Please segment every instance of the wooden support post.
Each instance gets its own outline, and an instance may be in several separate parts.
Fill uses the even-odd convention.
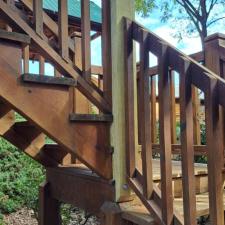
[[[224,125],[224,110],[218,106],[218,100],[217,93],[216,89],[217,85],[216,81],[211,81],[208,87],[208,91],[205,96],[206,100],[206,110],[205,108],[206,116],[206,128],[208,165],[209,201],[210,221],[212,224],[223,225],[224,223],[223,197],[223,184],[224,180],[223,178],[222,169],[224,166],[224,142],[225,138]],[[205,40],[205,63],[206,67],[210,69],[217,74],[224,78],[221,64],[219,48],[220,43],[225,43],[225,35],[216,34],[209,37]]]
[[[110,11],[110,0],[103,0],[102,3],[102,55],[103,75],[103,90],[104,96],[108,103],[112,104],[112,79],[111,60],[111,33],[110,16],[111,12]]]
[[[49,183],[45,183],[40,186],[39,195],[39,225],[48,225],[52,224],[53,225],[59,225],[61,224],[60,211],[60,203],[56,200],[51,197],[50,189],[50,185]]]
[[[193,136],[193,123],[192,100],[192,89],[190,77],[191,72],[189,67],[189,63],[185,61],[182,66],[182,72],[180,75],[180,105],[181,123],[180,127],[181,131],[181,145],[182,167],[182,175],[183,173],[182,180],[183,187],[184,211],[184,224],[187,225],[191,224],[196,225],[196,208],[195,187],[194,164],[194,159]]]
[[[126,0],[110,0],[111,10],[111,38],[112,60],[112,110],[114,119],[111,128],[111,144],[114,148],[113,161],[113,171],[115,183],[116,195],[116,201],[120,201],[125,199],[130,198],[130,193],[127,187],[126,178],[126,162],[125,151],[126,147],[125,136],[125,103],[124,90],[125,86],[124,82],[125,80],[125,76],[124,49],[124,16],[130,18],[134,18],[134,1]],[[133,77],[136,79],[136,76]]]
[[[171,107],[170,106],[171,112],[171,138],[172,144],[176,144],[177,143],[176,126],[176,104],[175,87],[175,75],[174,71],[171,70],[169,71],[170,75],[170,87],[171,103],[170,101]]]
[[[194,143],[196,145],[201,145],[201,141],[200,124],[199,118],[200,108],[200,100],[198,92],[198,89],[196,87],[192,87],[192,94],[193,110],[193,127]]]
[[[172,162],[171,156],[172,152],[171,147],[171,127],[170,120],[171,116],[170,107],[170,91],[169,74],[168,53],[166,44],[162,44],[160,53],[158,69],[159,71],[159,121],[160,133],[159,137],[160,141],[160,148],[161,152],[160,157],[161,179],[161,185],[162,197],[161,201],[162,207],[162,217],[164,224],[168,225],[172,224],[173,216],[173,205],[172,182]]]
[[[91,80],[91,37],[90,30],[91,32],[90,17],[90,1],[88,0],[84,0],[82,1],[81,2],[81,26],[82,44],[82,60],[83,74],[84,78],[90,82]]]
[[[118,204],[111,202],[105,202],[101,208],[101,214],[102,212],[101,219],[101,225],[123,225],[123,222],[121,216],[121,210]]]
[[[23,57],[23,72],[24,74],[29,73],[29,45],[25,45],[23,48],[23,53],[22,51]]]
[[[33,0],[33,8],[34,16],[35,30],[37,34],[41,37],[43,36],[43,0]]]
[[[149,53],[148,49],[149,41],[147,33],[146,34],[143,30],[140,35],[141,35],[140,52],[140,74],[139,79],[140,97],[139,102],[140,100],[140,112],[139,110],[141,120],[139,121],[140,125],[140,129],[142,150],[142,165],[143,183],[143,188],[144,194],[147,199],[150,199],[153,190],[152,167],[152,142],[151,138],[150,117],[150,108],[148,103],[150,98],[149,83],[149,76],[148,72],[149,68]]]
[[[39,55],[39,74],[41,75],[45,75],[45,60],[43,56]]]
[[[151,122],[151,135],[152,143],[157,143],[157,126],[156,115],[157,111],[156,109],[157,105],[156,98],[156,76],[151,76],[151,87],[150,92],[151,90],[150,101],[151,104],[150,105],[151,114],[150,112]]]
[[[59,12],[59,17],[58,21],[59,25],[59,40],[60,52],[63,59],[67,61],[69,58],[69,44],[68,39],[69,41],[68,28],[68,6],[67,1],[63,0],[59,0],[58,2]]]

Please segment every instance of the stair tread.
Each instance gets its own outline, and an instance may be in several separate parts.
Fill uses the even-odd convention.
[[[209,193],[207,192],[205,193],[197,194],[196,197],[196,205],[197,211],[196,209],[197,215],[197,217],[204,216],[208,215],[209,213]],[[181,198],[175,198],[174,203],[174,204],[176,208],[180,213],[182,216],[183,214],[183,199]],[[225,209],[225,189],[224,191],[223,197],[224,207],[224,211]]]
[[[77,85],[77,81],[76,80],[72,78],[60,77],[47,76],[43,75],[29,74],[23,74],[21,78],[22,78],[23,82],[34,83],[39,84],[52,85],[69,86],[75,86]]]
[[[152,223],[149,223],[154,221],[152,217],[149,212],[144,205],[138,198],[136,195],[134,199],[132,202],[124,203],[120,204],[122,212],[122,216],[123,218],[132,222],[141,225],[145,225],[150,224]],[[196,197],[196,214],[197,218],[201,216],[205,216],[209,215],[209,193],[207,192],[205,193],[197,194]],[[174,209],[176,209],[180,215],[183,215],[183,198],[175,198],[174,201]],[[224,212],[225,210],[225,189],[224,191],[223,197],[224,207]]]
[[[182,176],[182,174],[181,161],[174,161],[173,159],[172,164],[172,177],[175,178],[181,178]],[[208,174],[207,166],[206,164],[196,163],[194,164],[195,170],[195,175],[198,176],[204,176]],[[161,179],[160,172],[160,160],[158,159],[153,159],[153,179],[156,181]],[[142,171],[141,159],[138,163],[137,161],[137,167],[140,172]]]
[[[102,115],[98,114],[78,114],[72,113],[74,114],[70,114],[70,121],[73,122],[83,122],[81,121],[88,122],[112,122],[113,120],[113,116],[110,114],[100,114]]]
[[[133,201],[119,204],[122,211],[122,218],[133,223],[140,225],[154,225],[155,223],[153,218],[143,204],[142,204],[138,198],[135,198]]]

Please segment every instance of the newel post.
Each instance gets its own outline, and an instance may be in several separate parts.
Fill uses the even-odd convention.
[[[207,154],[208,158],[208,168],[209,198],[209,202],[210,220],[212,224],[222,225],[224,222],[223,197],[222,199],[224,189],[223,184],[224,182],[222,170],[224,166],[224,142],[225,138],[224,125],[224,111],[222,107],[218,107],[218,98],[215,91],[216,84],[211,84],[209,88],[208,95],[206,92],[206,122],[207,142],[208,150]],[[214,72],[221,77],[225,78],[225,64],[222,59],[225,52],[225,48],[220,46],[225,46],[225,35],[217,33],[206,38],[205,43],[205,66]]]
[[[112,66],[112,106],[113,116],[114,120],[111,129],[111,144],[114,148],[113,163],[113,179],[115,180],[116,190],[116,201],[119,202],[129,199],[130,194],[129,190],[126,184],[126,163],[125,150],[126,152],[125,139],[125,87],[124,80],[125,74],[124,49],[124,17],[132,19],[134,18],[134,1],[130,0],[110,0],[111,8],[111,32]]]

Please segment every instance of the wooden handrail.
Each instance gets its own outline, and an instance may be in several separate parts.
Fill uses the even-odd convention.
[[[224,158],[223,133],[220,107],[225,107],[225,102],[224,98],[225,90],[225,80],[190,57],[184,54],[151,32],[147,30],[137,23],[126,18],[125,44],[126,48],[125,54],[126,66],[126,77],[125,82],[130,84],[126,86],[126,109],[129,109],[126,115],[127,129],[127,170],[128,182],[130,186],[140,198],[159,224],[171,224],[174,218],[180,224],[184,225],[197,224],[196,217],[196,209],[194,176],[194,156],[196,151],[200,154],[206,154],[208,158],[209,194],[210,216],[211,223],[220,225],[224,224],[223,205],[223,182],[222,173]],[[135,122],[134,113],[130,112],[135,110],[134,103],[135,99],[134,86],[134,78],[130,75],[133,71],[132,54],[134,53],[133,39],[140,44],[140,70],[137,88],[138,96],[138,107],[142,114],[138,117],[139,131],[139,143],[142,147],[142,167],[147,168],[151,171],[152,163],[149,154],[156,151],[160,154],[161,174],[161,190],[159,190],[153,185],[153,181],[150,174],[148,178],[145,177],[147,173],[144,170],[141,174],[135,166],[135,150],[133,146],[133,139],[135,139]],[[171,118],[170,114],[172,101],[170,100],[172,96],[170,82],[172,81],[170,73],[171,69],[176,71],[179,77],[181,122],[180,121],[181,141],[180,145],[171,144]],[[175,152],[180,152],[182,159],[183,202],[184,208],[184,214],[183,219],[173,208],[173,200],[171,197],[172,183],[171,154]],[[149,82],[149,66],[148,61],[149,51],[158,58],[158,65],[154,69],[158,73],[159,86],[158,90],[159,94],[159,140],[160,144],[147,144],[155,141],[155,135],[150,133],[143,125],[146,121],[146,126],[156,126],[155,120],[148,109],[153,105],[156,105],[156,100],[154,86],[150,96],[149,85],[152,89],[152,82]],[[194,143],[193,132],[195,113],[192,106],[196,107],[196,90],[201,90],[205,97],[204,101],[206,118],[206,146],[199,146],[199,143]],[[203,53],[198,53],[192,57],[201,61],[203,60]],[[151,196],[146,195],[146,187],[153,187]],[[152,118],[150,124],[147,118]],[[148,145],[148,154],[145,153]],[[155,114],[155,109],[150,111]],[[145,41],[143,46],[143,36]],[[156,200],[154,196],[158,196]]]

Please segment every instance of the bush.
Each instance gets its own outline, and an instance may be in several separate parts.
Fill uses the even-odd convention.
[[[38,188],[40,183],[44,181],[44,169],[40,165],[24,154],[12,145],[6,141],[4,139],[0,138],[0,175],[0,214],[6,214],[11,213],[16,211],[22,207],[27,207],[32,209],[37,210],[38,196]],[[1,222],[1,215],[0,220]]]

